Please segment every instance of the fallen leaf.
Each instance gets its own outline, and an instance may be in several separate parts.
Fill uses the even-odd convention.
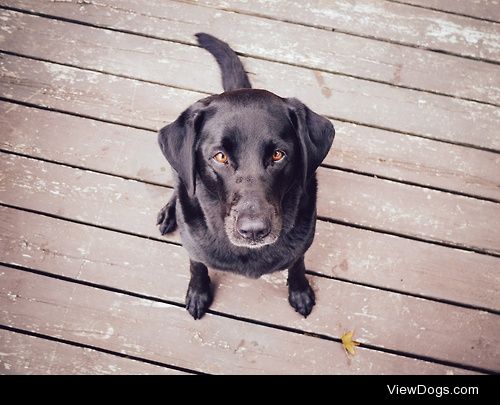
[[[348,331],[341,337],[342,343],[343,346],[346,351],[352,355],[355,355],[355,351],[354,347],[359,345],[359,343],[353,340],[353,331]]]

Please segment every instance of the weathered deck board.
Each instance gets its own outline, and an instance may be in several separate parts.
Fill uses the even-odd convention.
[[[212,273],[216,288],[215,300],[212,309],[232,315],[334,337],[342,336],[344,329],[356,329],[359,342],[402,352],[496,370],[500,362],[500,353],[497,349],[500,338],[500,316],[479,311],[467,309],[314,276],[309,277],[317,296],[317,304],[312,315],[305,319],[291,310],[287,300],[286,273],[280,273],[257,280],[252,280],[226,273]],[[59,275],[172,301],[183,304],[189,278],[188,255],[182,247],[157,242],[30,214],[11,209],[2,209],[2,248],[9,253],[5,257],[9,262]],[[50,239],[48,230],[66,237]],[[79,235],[75,239],[69,235]]]
[[[489,86],[495,88],[492,93],[498,95],[497,84],[493,79],[499,76],[498,67],[490,64],[369,39],[253,17],[175,2],[156,4],[149,2],[146,11],[141,2],[128,1],[122,2],[103,2],[82,5],[66,2],[60,2],[15,0],[0,2],[14,6],[97,25],[184,43],[195,44],[194,32],[206,31],[229,41],[235,50],[250,56],[365,78],[408,87],[472,98],[490,94]],[[174,58],[181,56],[184,69],[195,54],[194,51],[187,59],[178,54]],[[443,72],[447,72],[447,80],[442,80]],[[476,82],[470,80],[482,77]],[[242,26],[246,30],[236,28]]]
[[[320,168],[318,172],[320,184],[318,199],[318,215],[396,233],[449,243],[499,254],[500,204],[445,193],[329,169]],[[162,187],[70,168],[17,156],[2,154],[0,164],[4,173],[2,201],[8,204],[18,204],[32,209],[53,210],[71,215],[76,215],[76,219],[93,218],[99,222],[102,214],[105,226],[118,227],[122,226],[121,216],[127,217],[128,231],[157,235],[153,220],[161,207],[166,203],[170,190]]]
[[[447,242],[461,246],[473,247],[494,253],[500,253],[500,204],[450,194],[439,191],[423,189],[380,179],[372,179],[362,176],[353,176],[348,173],[320,168],[317,172],[320,185],[318,196],[318,215],[374,228],[441,242]]]
[[[337,135],[332,148],[324,163],[339,167],[415,183],[421,185],[441,188],[461,193],[498,200],[500,196],[499,179],[497,173],[500,173],[500,155],[496,153],[469,148],[463,146],[437,142],[417,137],[408,137],[392,132],[341,122],[334,122]]]
[[[374,235],[347,227],[318,222],[317,240],[306,257],[307,268],[321,274],[337,276],[387,288],[401,287],[401,291],[474,305],[499,312],[500,302],[497,292],[500,281],[498,271],[499,259],[467,252],[454,252],[440,247],[416,243],[410,244],[406,241],[384,236]],[[177,260],[180,253],[171,253],[169,260],[165,260],[166,252],[180,252],[183,261],[175,262],[179,269],[186,268],[187,259],[183,250],[179,250],[139,238],[57,220],[4,207],[0,209],[2,216],[3,245],[10,249],[4,256],[9,263],[40,268],[47,271],[60,266],[59,274],[76,277],[66,266],[66,258],[80,259],[92,265],[93,281],[102,283],[99,274],[106,278],[110,277],[106,267],[100,265],[107,263],[117,263],[121,266],[144,270],[143,258],[134,256],[136,250],[144,249],[160,269],[171,265],[171,260]],[[51,229],[58,229],[54,234],[63,235],[79,233],[82,238],[61,241],[57,240],[51,241]],[[161,297],[164,283],[159,279],[153,282],[161,289],[153,293]],[[153,277],[155,273],[144,272],[144,277]],[[33,255],[33,251],[42,255],[43,260]],[[181,271],[183,282],[185,282],[185,272]],[[162,276],[171,275],[166,269]],[[137,246],[137,249],[128,249],[128,246]],[[174,298],[183,298],[182,292]],[[478,288],[470,289],[472,283]],[[390,254],[389,250],[398,251]],[[136,257],[132,261],[130,255]]]
[[[129,125],[158,130],[167,122],[173,120],[184,109],[196,101],[206,96],[206,94],[132,80],[55,64],[6,55],[0,55],[0,93],[5,97],[62,110]]]
[[[383,234],[379,234],[350,227],[318,221],[315,242],[306,256],[307,268],[316,272],[377,287],[392,289],[418,295],[492,309],[498,311],[500,304],[498,293],[500,281],[500,262],[499,258],[444,247]]]
[[[279,10],[270,5],[265,16],[249,16],[257,10],[237,0],[226,2],[224,7],[245,7],[240,13],[216,9],[215,0],[201,0],[202,5],[181,1],[143,3],[133,0],[107,2],[0,0],[1,5],[30,9],[47,17],[1,9],[0,62],[0,96],[13,101],[0,104],[0,170],[0,202],[11,206],[0,206],[0,249],[5,267],[0,267],[0,324],[42,334],[37,338],[0,329],[0,346],[14,347],[9,358],[11,369],[104,373],[155,367],[147,360],[210,373],[439,373],[500,372],[500,273],[500,190],[497,176],[500,160],[498,131],[500,112],[500,65],[481,60],[498,56],[500,31],[495,23],[392,2],[336,0],[337,11],[321,0],[311,0],[314,6],[305,11]],[[255,85],[284,96],[294,96],[336,121],[337,139],[324,165],[319,171],[320,191],[316,240],[307,255],[308,275],[319,302],[309,319],[300,318],[287,303],[286,272],[256,280],[210,271],[217,288],[213,309],[218,312],[194,323],[182,306],[189,276],[187,252],[179,245],[163,242],[154,224],[155,214],[171,195],[171,171],[158,150],[154,132],[195,100],[221,89],[218,69],[210,55],[195,45],[194,32],[206,30],[223,38],[245,55],[242,59]],[[347,358],[336,338],[350,329],[364,345],[353,359]],[[78,344],[138,357],[142,362],[98,352],[80,354]],[[400,29],[409,9],[418,17]],[[71,341],[75,346],[43,339],[44,335]],[[329,31],[329,24],[351,30],[350,34]],[[372,11],[379,6],[391,12],[377,17]],[[364,19],[359,14],[349,28],[348,19],[364,8]],[[42,270],[46,275],[23,271],[22,267]],[[177,232],[164,241],[180,242]],[[433,44],[438,52],[416,48]],[[427,27],[427,38],[414,35]],[[29,365],[20,352],[32,357]]]
[[[2,55],[0,59],[1,78],[0,90],[5,97],[47,106],[94,117],[157,130],[167,122],[174,120],[181,111],[195,101],[205,96],[205,94],[122,78],[78,69],[65,66],[7,55]],[[415,111],[411,103],[404,108],[411,108],[406,118],[402,106],[397,114],[387,112],[387,119],[403,113],[408,122],[415,120],[411,125],[428,127],[429,136],[448,138],[453,141],[493,148],[500,148],[500,139],[497,135],[496,126],[500,109],[491,106],[474,103],[477,109],[470,111],[465,101],[438,96],[429,95],[447,100],[440,109],[437,105],[430,105],[426,121],[419,114],[426,114],[428,110]],[[384,123],[380,112],[373,115],[380,123]],[[352,110],[360,111],[363,104],[353,105]],[[457,103],[461,105],[459,110],[449,111]],[[370,108],[374,111],[377,100],[373,98],[373,104]],[[404,104],[399,100],[399,106]],[[421,127],[423,132],[428,130]],[[474,123],[479,119],[481,123]]]
[[[500,61],[500,31],[496,25],[486,21],[480,21],[460,16],[438,12],[380,0],[335,0],[314,0],[306,2],[298,0],[277,0],[267,3],[264,8],[259,2],[236,0],[224,2],[217,0],[196,0],[192,3],[208,5],[220,9],[248,13],[298,23],[338,30],[354,34],[435,50],[447,51],[455,54]]]
[[[1,175],[1,202],[54,214],[120,230],[158,237],[159,232],[155,224],[158,211],[163,207],[170,197],[172,189],[106,175],[79,170],[50,163],[8,155],[2,153],[0,161]]]
[[[2,126],[0,145],[2,149],[54,161],[161,184],[172,184],[170,173],[156,143],[156,134],[146,131],[14,104],[0,101],[0,122]],[[412,137],[346,123],[335,123],[337,134],[334,145],[324,163],[338,167],[450,190],[500,200],[497,174],[500,170],[500,156],[494,153]]]
[[[308,256],[308,264],[311,270],[347,279],[351,276],[355,280],[368,284],[408,291],[414,294],[426,293],[439,298],[468,302],[466,291],[475,280],[483,286],[481,304],[498,308],[498,303],[491,291],[498,284],[497,271],[499,259],[445,248],[331,224],[319,221],[315,245]],[[154,224],[155,213],[168,200],[170,189],[63,167],[57,165],[4,155],[2,167],[4,175],[1,198],[2,202],[103,226],[147,236],[159,237],[159,233]],[[478,265],[482,269],[482,276],[471,273]],[[168,235],[168,240],[179,242],[178,234]],[[460,298],[460,291],[464,292],[464,298]],[[479,298],[470,298],[474,303]],[[450,285],[444,290],[442,285]]]
[[[398,2],[403,3],[425,7],[433,8],[445,12],[457,13],[483,19],[491,20],[500,22],[500,12],[497,0],[473,0],[475,1],[467,0],[397,0]]]
[[[6,150],[67,164],[104,172],[129,178],[168,185],[172,185],[174,181],[169,167],[158,146],[156,133],[149,131],[77,117],[56,112],[27,107],[0,101],[0,135],[0,148]]]
[[[2,350],[0,357],[0,374],[21,374],[52,375],[91,374],[134,375],[141,374],[186,374],[179,371],[117,356],[90,349],[75,346],[4,330],[0,330],[0,346]]]
[[[339,374],[434,373],[468,373],[460,369],[360,348],[356,357],[348,359],[339,343],[292,333],[208,314],[199,322],[194,322],[184,308],[87,287],[4,267],[0,276],[0,300],[2,309],[0,321],[9,326],[25,329],[107,349],[118,350],[125,354],[133,355],[203,372],[232,374],[239,373]]]
[[[0,41],[1,49],[58,62],[128,75],[179,87],[215,93],[222,91],[219,70],[209,55],[202,49],[177,43],[117,32],[111,34],[105,30],[0,9],[6,34]],[[346,79],[332,74],[246,57],[243,62],[251,75],[255,86],[269,89],[284,95],[305,95],[305,101],[331,114],[339,114],[337,105],[332,111],[332,103],[343,94],[336,91]],[[445,66],[428,61],[425,69],[429,75],[425,85],[432,91],[500,105],[500,66],[452,57]],[[374,86],[372,92],[383,93],[387,86]],[[400,72],[400,79],[404,82],[412,71]],[[445,81],[440,74],[444,69],[450,72]],[[357,96],[366,97],[370,87]],[[404,98],[404,91],[398,89],[397,94]],[[360,115],[355,119],[362,122],[364,117]],[[297,81],[289,76],[298,76]],[[138,57],[141,61],[140,65],[136,63]],[[187,69],[191,74],[185,75]]]

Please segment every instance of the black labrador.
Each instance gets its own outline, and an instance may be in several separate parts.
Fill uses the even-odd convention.
[[[289,302],[294,309],[304,316],[309,315],[315,303],[315,295],[305,276],[304,255],[312,243],[315,231],[317,184],[315,172],[331,147],[335,132],[329,120],[315,113],[296,98],[282,98],[266,90],[252,89],[240,60],[228,44],[208,34],[198,33],[197,38],[199,44],[214,56],[222,72],[224,93],[204,98],[188,108],[172,123],[161,129],[158,139],[162,152],[175,171],[176,185],[174,195],[158,215],[161,234],[165,234],[179,227],[182,241],[189,254],[191,276],[186,299],[187,310],[196,319],[201,318],[210,306],[213,296],[207,267],[225,271],[231,271],[254,278],[276,271],[288,269]]]

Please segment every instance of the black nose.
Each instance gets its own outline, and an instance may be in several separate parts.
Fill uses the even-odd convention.
[[[270,222],[264,218],[246,215],[240,215],[237,221],[237,229],[240,235],[249,240],[257,241],[262,239],[270,233],[271,229]]]

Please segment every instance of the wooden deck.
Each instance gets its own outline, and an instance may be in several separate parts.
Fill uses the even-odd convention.
[[[159,1],[113,0],[0,0],[0,373],[219,374],[463,374],[500,373],[500,8],[495,1],[407,0],[329,0],[256,2],[240,0]],[[161,237],[155,225],[156,214],[172,193],[172,175],[156,143],[156,131],[198,98],[222,91],[218,68],[210,54],[196,46],[194,32],[209,32],[227,41],[239,53],[255,87],[266,88],[282,96],[295,96],[334,121],[337,133],[332,150],[318,172],[320,190],[316,240],[305,261],[318,304],[306,320],[288,306],[285,272],[253,280],[230,274],[211,272],[217,293],[211,310],[201,321],[194,321],[182,306],[189,278],[188,259],[177,234]],[[339,336],[352,329],[361,345],[354,357],[345,354]]]

